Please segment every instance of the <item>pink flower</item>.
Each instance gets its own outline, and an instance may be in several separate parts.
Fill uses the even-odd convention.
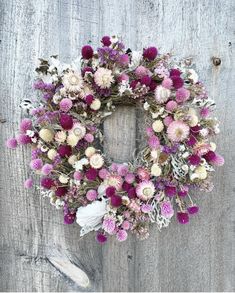
[[[127,65],[128,65],[129,61],[129,58],[128,54],[124,54],[120,56],[119,59],[119,63],[124,66]]]
[[[36,170],[40,170],[42,168],[43,164],[42,160],[40,159],[35,159],[31,161],[30,164],[31,169]]]
[[[153,135],[154,135],[154,131],[153,131],[152,127],[147,127],[146,130],[147,136],[150,137]]]
[[[92,143],[94,141],[94,137],[91,133],[87,133],[84,137],[84,138],[87,142]]]
[[[33,180],[30,178],[28,178],[24,183],[24,187],[27,189],[32,188],[33,184]]]
[[[138,78],[142,78],[143,76],[148,75],[148,69],[146,67],[142,66],[139,66],[135,69],[135,73]]]
[[[11,149],[15,149],[17,146],[17,140],[15,138],[11,138],[6,141],[6,146]]]
[[[176,100],[178,103],[182,103],[188,100],[190,96],[190,91],[182,87],[183,88],[179,88],[176,92]]]
[[[18,134],[16,138],[18,143],[18,144],[23,145],[28,144],[32,142],[30,137],[28,135],[24,134]]]
[[[128,235],[126,231],[124,230],[119,230],[116,235],[117,239],[117,240],[121,242],[126,240]]]
[[[64,112],[68,112],[72,107],[73,105],[72,101],[68,98],[63,98],[60,103],[59,106],[60,106],[60,110]]]
[[[189,133],[189,126],[182,121],[174,121],[168,126],[167,130],[167,134],[169,139],[174,142],[179,142],[183,141],[188,137]]]
[[[142,167],[139,167],[137,170],[137,174],[140,179],[140,180],[145,181],[149,180],[150,179],[150,175],[148,170]]]
[[[171,100],[167,102],[166,106],[166,110],[170,112],[173,112],[177,107],[178,106],[177,102],[176,102],[172,100]]]
[[[126,221],[123,221],[122,226],[123,229],[125,230],[129,230],[130,228],[130,222],[128,220],[124,220]]]
[[[106,232],[110,234],[112,234],[114,231],[116,227],[115,220],[111,217],[108,217],[104,218],[102,225],[102,227],[104,230]]]
[[[200,112],[201,117],[206,118],[210,115],[210,109],[206,107],[205,107],[201,109]]]
[[[125,181],[130,184],[132,184],[135,180],[135,175],[132,173],[127,173],[125,177]]]
[[[96,190],[92,189],[91,189],[89,190],[88,190],[86,194],[86,198],[90,201],[94,201],[97,197],[97,195],[98,195]]]
[[[170,116],[166,116],[163,121],[165,126],[167,126],[167,127],[174,121],[172,117]]]
[[[109,171],[107,169],[103,168],[101,169],[100,169],[98,174],[101,179],[106,179],[109,174]]]
[[[141,211],[144,213],[148,213],[153,210],[153,207],[149,204],[142,204],[141,207]]]
[[[26,118],[22,120],[20,124],[20,128],[19,126],[21,132],[24,133],[26,133],[27,130],[31,130],[32,128],[32,121],[30,119]]]
[[[49,175],[53,169],[53,165],[49,164],[45,164],[42,168],[41,171],[43,175]]]
[[[164,78],[164,80],[162,82],[162,86],[167,89],[171,89],[171,88],[173,84],[172,80],[169,78]]]
[[[125,176],[127,174],[128,170],[128,166],[124,164],[120,164],[117,169],[118,175],[123,176]]]
[[[148,146],[149,144],[150,148],[155,149],[159,148],[160,144],[160,142],[157,136],[153,135],[148,139]]]
[[[83,177],[83,176],[82,172],[78,171],[75,171],[73,175],[74,179],[80,181]]]
[[[118,77],[118,82],[127,81],[128,83],[129,79],[129,76],[127,74],[123,73]]]
[[[161,213],[164,217],[169,219],[174,215],[174,211],[172,206],[170,202],[171,201],[164,201],[160,203]]]

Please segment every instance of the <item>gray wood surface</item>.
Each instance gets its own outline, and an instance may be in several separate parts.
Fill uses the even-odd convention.
[[[235,0],[152,0],[99,0],[0,0],[0,59],[1,81],[0,86],[1,96],[0,119],[1,139],[0,236],[0,291],[231,291],[235,290],[234,250],[235,160],[235,98],[234,37],[235,23],[234,19],[235,7]],[[27,159],[30,154],[19,149],[14,152],[4,149],[4,140],[16,132],[17,126],[22,114],[18,106],[21,99],[31,97],[33,93],[31,86],[35,64],[37,57],[47,57],[52,54],[58,54],[63,61],[69,61],[77,56],[83,44],[90,40],[97,46],[103,34],[121,34],[127,46],[138,50],[143,46],[156,44],[162,52],[170,51],[181,57],[194,57],[201,76],[218,105],[217,113],[222,122],[218,146],[226,160],[225,166],[219,169],[215,178],[215,190],[210,194],[197,194],[198,202],[201,208],[201,213],[192,219],[190,225],[180,226],[174,221],[169,228],[159,233],[156,228],[152,228],[150,238],[143,242],[136,241],[134,237],[130,237],[125,243],[117,243],[112,239],[107,245],[101,246],[96,243],[92,234],[80,240],[78,225],[64,226],[61,222],[61,213],[48,204],[48,200],[41,197],[36,190],[27,192],[22,187],[23,180],[27,177]],[[133,149],[139,145],[134,140],[141,137],[135,129],[142,117],[133,109],[122,108],[107,121],[104,126],[106,137],[105,146],[111,156],[118,160],[130,159]],[[214,66],[211,59],[213,56],[221,58],[222,62],[220,66]],[[122,137],[126,141],[119,142]]]

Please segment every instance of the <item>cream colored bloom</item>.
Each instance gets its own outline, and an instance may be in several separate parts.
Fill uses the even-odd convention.
[[[89,162],[91,166],[92,167],[96,169],[98,169],[102,167],[104,163],[104,161],[103,157],[99,154],[95,154],[91,156]]]
[[[73,92],[79,92],[83,86],[83,80],[81,74],[77,72],[72,71],[68,71],[70,72],[64,74],[64,76],[62,80],[62,82],[66,90]]]
[[[164,126],[161,120],[157,120],[153,122],[152,127],[155,132],[160,133],[164,128]]]
[[[46,142],[51,142],[53,140],[54,136],[53,132],[51,130],[44,128],[40,130],[39,133],[39,137]]]
[[[202,180],[207,178],[207,172],[205,167],[203,166],[199,166],[195,169],[194,173],[197,174],[199,179],[203,179]]]
[[[47,155],[50,160],[54,160],[57,154],[58,154],[55,149],[50,149],[47,154]]]
[[[171,91],[168,89],[167,89],[160,85],[161,86],[157,86],[155,90],[155,98],[158,104],[161,104],[166,102],[170,96],[171,95]]]
[[[63,184],[67,184],[69,180],[69,177],[67,175],[63,174],[62,173],[59,177],[59,181]]]
[[[56,133],[55,136],[55,140],[60,143],[63,143],[66,139],[66,132],[64,131],[60,131]]]
[[[94,99],[90,106],[91,109],[97,111],[95,110],[99,110],[101,106],[101,101],[98,99]]]
[[[78,141],[82,139],[85,135],[86,133],[86,129],[81,123],[77,122],[75,123],[74,123],[73,127],[69,132],[70,135],[75,135],[77,137]]]
[[[160,176],[162,172],[162,171],[158,164],[153,164],[151,168],[151,175],[156,176]]]
[[[192,108],[189,108],[188,112],[189,120],[188,124],[192,127],[193,127],[197,125],[199,121],[196,110]]]
[[[216,144],[214,142],[210,142],[211,150],[214,151],[216,150]]]
[[[79,140],[79,139],[76,135],[72,134],[69,134],[67,138],[67,141],[68,145],[73,146],[71,147],[75,147],[77,144]]]
[[[95,73],[94,76],[95,83],[101,88],[103,89],[108,88],[110,88],[112,83],[113,83],[114,79],[112,73],[112,71],[108,69],[100,67]]]
[[[95,154],[96,150],[94,147],[89,147],[85,150],[85,154],[88,158]]]
[[[78,159],[76,155],[71,155],[68,159],[68,163],[71,165],[73,165]]]
[[[152,152],[151,150],[151,156],[153,160],[156,160],[158,158],[159,154],[157,150],[153,150]]]

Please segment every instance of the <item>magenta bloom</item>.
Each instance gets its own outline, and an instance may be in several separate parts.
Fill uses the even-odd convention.
[[[104,46],[110,46],[111,45],[111,41],[109,36],[103,36],[102,40],[100,41],[102,42]]]
[[[17,140],[15,138],[11,138],[6,141],[6,146],[11,149],[15,149],[17,146]]]
[[[178,195],[181,197],[187,196],[189,190],[188,186],[183,186],[183,188],[182,186],[178,192]]]
[[[88,59],[87,60],[92,58],[93,56],[93,50],[91,46],[90,45],[86,45],[82,47],[82,56],[84,59]]]
[[[32,142],[30,137],[28,135],[24,134],[18,134],[16,138],[18,143],[18,144],[23,145],[28,144]]]
[[[192,146],[196,144],[197,140],[196,139],[193,135],[190,135],[188,140],[187,143],[188,146]]]
[[[133,199],[137,197],[136,191],[135,187],[133,187],[129,189],[128,192],[128,197],[131,199]]]
[[[111,196],[115,195],[116,190],[114,186],[110,186],[106,188],[105,192],[107,197],[113,197]]]
[[[112,197],[111,195],[111,204],[113,207],[117,207],[117,208],[121,206],[122,205],[122,201],[121,197],[117,195],[113,195]]]
[[[138,80],[132,80],[130,84],[130,87],[134,90],[136,87],[138,83]]]
[[[47,177],[43,177],[41,180],[41,186],[47,189],[51,189],[52,186],[54,186],[54,180],[51,178]]]
[[[97,178],[98,174],[98,170],[93,168],[89,168],[85,173],[86,178],[91,181],[93,181]]]
[[[73,120],[71,116],[66,114],[61,114],[60,121],[60,123],[63,129],[68,130],[70,130],[73,126]]]
[[[155,59],[158,53],[158,51],[156,47],[150,47],[146,49],[144,49],[143,56],[145,58],[151,61]]]
[[[216,156],[215,152],[211,151],[207,152],[203,157],[204,157],[206,161],[210,162],[214,160],[216,157]]]
[[[55,194],[57,197],[61,197],[65,195],[68,191],[68,188],[64,186],[59,186],[61,187],[57,187],[56,191],[55,189]]]
[[[190,156],[189,156],[188,160],[190,164],[196,166],[200,164],[201,160],[200,156],[194,154]]]
[[[168,197],[172,197],[176,195],[177,190],[175,186],[165,186],[165,192]]]
[[[41,159],[35,159],[31,161],[30,164],[31,169],[36,170],[41,170],[41,169],[43,165],[43,163]]]
[[[195,205],[193,206],[191,206],[187,208],[188,213],[190,214],[194,214],[198,213],[199,209],[199,207]]]
[[[67,145],[60,145],[58,149],[58,152],[61,157],[68,157],[72,155],[72,150],[71,146]]]
[[[177,212],[177,218],[180,224],[185,224],[189,222],[189,216],[187,212]]]
[[[132,185],[124,181],[123,186],[122,184],[122,189],[127,192],[128,192],[129,189],[132,188]]]
[[[27,189],[32,188],[33,184],[33,180],[30,178],[28,178],[24,183],[24,187]]]
[[[224,165],[224,158],[220,155],[216,153],[214,158],[210,161],[210,163],[217,166],[221,166]]]
[[[72,101],[68,98],[63,98],[60,102],[59,107],[60,105],[60,110],[64,112],[68,112],[72,107],[73,105]]]
[[[98,232],[96,236],[97,243],[98,241],[100,244],[104,244],[107,240],[107,236],[103,234]]]
[[[150,85],[152,80],[150,76],[146,75],[142,77],[141,80],[141,84],[144,85],[149,86]]]
[[[151,80],[151,82],[149,86],[150,90],[150,91],[154,91],[156,89],[157,85],[157,83],[153,80]]]
[[[91,105],[94,99],[94,96],[90,94],[86,96],[85,99],[87,105]]]
[[[171,78],[173,76],[180,76],[181,75],[181,71],[178,69],[172,69],[170,70],[170,74]]]
[[[128,235],[126,231],[124,230],[119,230],[116,235],[118,241],[121,242],[126,240]]]
[[[31,119],[26,118],[22,120],[20,124],[19,128],[22,133],[26,133],[27,130],[31,130],[32,128],[32,123]]]
[[[73,213],[66,213],[64,216],[64,224],[72,224],[75,220],[76,213],[75,215],[75,213],[71,214]]]
[[[173,86],[176,90],[177,89],[181,88],[184,84],[184,83],[183,79],[178,76],[171,76],[172,82],[173,82]]]
[[[128,173],[127,175],[126,173],[125,180],[126,182],[130,184],[132,184],[135,180],[135,175],[132,173]]]
[[[128,65],[129,61],[129,58],[128,54],[124,54],[120,56],[119,59],[119,63],[124,66],[127,65]]]

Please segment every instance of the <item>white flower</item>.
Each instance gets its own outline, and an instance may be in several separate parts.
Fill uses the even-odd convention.
[[[69,179],[69,177],[67,175],[63,174],[62,173],[59,177],[59,181],[63,184],[67,184]]]
[[[98,169],[102,167],[104,163],[104,161],[103,157],[99,154],[95,154],[91,156],[89,161],[91,166],[92,167],[96,169]]]
[[[67,144],[73,147],[75,147],[77,144],[79,140],[79,139],[76,135],[72,134],[69,134],[67,138]]]
[[[57,93],[53,96],[53,100],[54,104],[59,104],[59,103],[61,100],[61,96]],[[61,88],[60,92],[62,90]]]
[[[54,160],[58,153],[57,153],[55,149],[50,149],[47,154],[47,155],[50,160]]]
[[[164,126],[161,120],[157,120],[153,122],[152,127],[154,131],[158,133],[162,131],[164,128]]]
[[[72,155],[68,158],[68,162],[70,165],[74,165],[74,164],[78,159],[76,155]]]
[[[55,136],[55,140],[60,143],[63,143],[66,139],[66,132],[64,131],[60,131],[56,133]]]
[[[101,88],[103,89],[108,88],[110,88],[111,85],[114,81],[114,79],[112,75],[112,71],[108,69],[100,67],[95,73],[94,76],[95,83]]]
[[[205,137],[209,134],[209,130],[206,128],[204,128],[199,131],[199,132],[201,136]]]
[[[114,44],[118,42],[118,37],[116,36],[111,36],[110,40],[112,44]]]
[[[133,70],[138,67],[142,58],[142,52],[136,51],[132,51],[131,56],[131,62],[129,66],[129,69],[132,70]]]
[[[162,172],[162,171],[158,164],[153,164],[151,168],[151,175],[156,176],[160,176]]]
[[[75,92],[79,92],[81,89],[83,85],[83,80],[81,74],[77,72],[70,71],[67,73],[65,73],[64,78],[63,76],[62,82],[64,86],[68,91]]]
[[[35,134],[35,132],[31,130],[27,130],[26,133],[28,136],[32,138]]]
[[[88,158],[95,154],[96,150],[94,147],[88,147],[87,149],[86,147],[85,154]]]
[[[193,81],[193,83],[197,83],[198,81],[198,75],[195,71],[194,69],[190,69],[188,70],[189,76],[188,75],[189,79]]]
[[[83,166],[88,164],[89,162],[87,158],[83,158],[78,161],[74,163],[73,168],[77,171],[83,170]]]
[[[150,106],[148,102],[145,102],[143,108],[144,106],[144,110],[147,110],[145,111],[149,110]]]
[[[99,229],[103,218],[107,211],[106,210],[106,204],[105,200],[100,201],[96,200],[86,206],[78,208],[77,210],[76,217],[76,222],[82,227],[86,230],[90,231]],[[84,232],[83,235],[85,234]]]
[[[82,139],[85,135],[86,133],[86,129],[81,123],[77,122],[75,123],[74,124],[72,128],[69,132],[70,135],[73,135],[77,137],[78,141]]]
[[[157,103],[161,104],[166,102],[170,96],[171,95],[171,91],[168,89],[167,89],[160,85],[161,86],[158,86],[155,90],[155,98],[157,102]]]
[[[128,81],[123,80],[119,86],[119,89],[118,89],[121,96],[124,94],[128,95],[132,94],[132,88],[130,86]]]
[[[90,107],[92,110],[96,110],[95,111],[100,109],[101,105],[101,101],[98,99],[94,99],[91,104]]]

